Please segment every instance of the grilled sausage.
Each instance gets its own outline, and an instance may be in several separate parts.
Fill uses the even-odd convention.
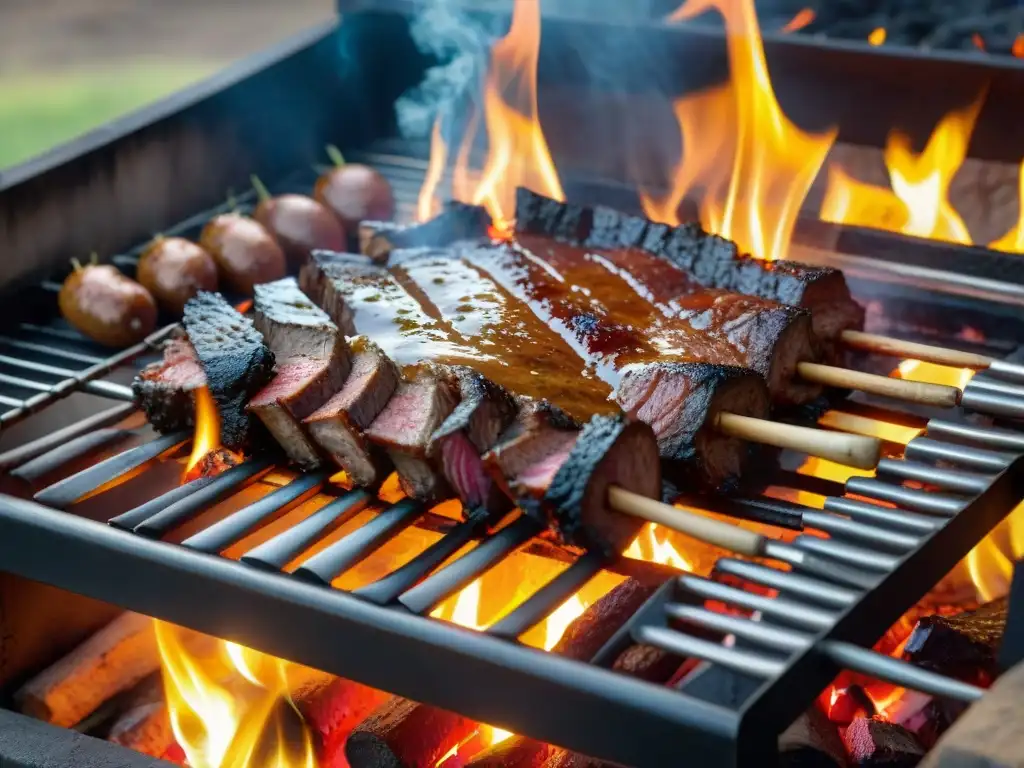
[[[62,285],[58,299],[60,311],[71,325],[88,337],[104,345],[115,347],[126,347],[139,342],[155,330],[157,319],[157,304],[148,290],[110,265],[89,264],[84,267],[74,261],[75,268]]]
[[[252,216],[272,235],[283,250],[291,267],[296,270],[303,265],[313,250],[320,249],[342,252],[346,250],[347,240],[346,231],[340,220],[325,205],[305,195],[289,194],[272,197],[255,177],[254,182],[260,195],[260,202]]]
[[[336,149],[330,147],[328,151],[337,166],[320,176],[315,185],[314,197],[336,215],[348,232],[356,232],[360,222],[367,220],[388,221],[393,218],[395,205],[392,190],[387,180],[376,170],[366,165],[345,163]]]
[[[180,315],[186,302],[199,291],[216,291],[218,284],[216,265],[211,255],[199,245],[180,237],[157,237],[143,253],[138,264],[137,273],[138,281],[153,294],[159,304],[167,311]]]
[[[255,285],[276,280],[285,276],[287,269],[286,259],[284,253],[271,234],[258,221],[236,213],[218,215],[210,220],[201,232],[200,245],[210,253],[224,282],[237,292],[252,296]]]

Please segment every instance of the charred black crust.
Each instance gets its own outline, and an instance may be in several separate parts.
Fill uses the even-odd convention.
[[[158,432],[168,433],[194,427],[194,403],[192,394],[189,390],[173,387],[158,381],[144,379],[136,377],[131,386],[135,404],[145,413],[148,421]]]
[[[480,404],[487,403],[496,408],[498,416],[502,423],[501,430],[505,428],[513,418],[516,411],[516,405],[511,394],[503,387],[474,370],[465,366],[449,366],[449,370],[457,381],[460,400],[456,407],[429,438],[431,444],[440,439],[461,430],[469,430],[473,416]],[[476,446],[478,450],[487,451],[491,446]]]
[[[535,193],[528,189],[519,186],[516,191],[516,232],[541,235],[567,242],[581,242],[592,228],[593,216],[593,208],[557,201]]]
[[[257,420],[246,411],[247,402],[272,378],[275,358],[250,320],[239,313],[218,293],[200,292],[186,304],[184,312],[184,326],[207,378],[207,385],[216,404],[221,418],[221,442],[230,449],[244,447],[248,442]]]
[[[583,521],[583,504],[592,475],[597,471],[606,455],[622,434],[630,421],[622,414],[595,416],[584,426],[567,458],[556,473],[544,495],[542,503],[550,522],[555,525],[566,543],[587,548],[603,548],[607,546],[598,532],[592,529]]]
[[[399,225],[389,222],[365,222],[359,226],[369,232],[368,241],[361,246],[365,254],[375,259],[386,259],[391,251],[408,248],[445,246],[461,240],[471,240],[486,237],[492,220],[484,207],[456,201],[449,201],[442,212],[432,219],[421,224]]]

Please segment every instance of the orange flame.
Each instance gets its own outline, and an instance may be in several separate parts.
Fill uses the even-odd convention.
[[[983,37],[978,33],[973,33],[971,37],[972,43],[981,51],[986,51],[986,45]]]
[[[992,249],[1013,253],[1024,253],[1024,163],[1022,163],[1019,174],[1018,200],[1020,209],[1018,222],[1004,236],[989,244]],[[1017,40],[1024,40],[1023,36]]]
[[[311,735],[289,698],[287,663],[234,644],[218,640],[217,653],[209,659],[197,657],[185,644],[180,629],[157,620],[155,630],[161,658],[167,704],[173,732],[191,768],[316,768],[316,757]]]
[[[647,523],[623,554],[626,557],[658,563],[689,572],[694,571],[693,565],[671,543],[665,530],[654,524]]]
[[[883,27],[878,27],[869,34],[867,39],[870,45],[875,46],[879,46],[883,45],[887,37],[887,30]]]
[[[1024,58],[1024,33],[1019,33],[1015,39],[1011,47],[1011,52],[1015,57]]]
[[[835,139],[836,130],[818,135],[806,134],[787,119],[776,100],[767,69],[759,27],[751,0],[687,0],[668,20],[688,19],[714,7],[725,18],[731,71],[730,84],[677,100],[675,109],[683,140],[683,154],[668,199],[654,200],[642,191],[641,199],[648,216],[677,224],[676,207],[694,186],[703,186],[701,220],[706,229],[736,241],[742,249],[759,258],[773,260],[785,257],[796,218],[809,189]],[[731,168],[719,159],[731,158]]]
[[[436,191],[442,177],[447,157],[447,147],[442,136],[442,122],[440,116],[435,122],[431,131],[430,150],[430,158],[424,181],[419,193],[417,205],[417,220],[422,222],[428,220],[437,214],[439,207],[439,202],[436,198]]]
[[[219,412],[208,387],[203,386],[195,390],[195,432],[191,454],[186,466],[185,472],[186,476],[193,470],[203,457],[220,446],[220,423]]]
[[[794,32],[804,28],[814,21],[816,14],[814,10],[810,8],[804,8],[799,11],[790,21],[781,28],[782,32],[787,33]]]
[[[466,129],[454,171],[453,195],[458,199],[486,207],[499,230],[507,230],[514,215],[514,196],[516,186],[524,186],[556,199],[564,200],[564,193],[539,120],[536,85],[541,29],[540,3],[535,0],[517,0],[509,32],[493,46],[490,64],[484,85],[483,112],[488,140],[488,154],[474,184],[467,169],[477,125],[473,118]],[[429,174],[420,194],[418,210],[421,219],[435,209],[434,200],[447,158],[448,151],[440,130],[442,117],[438,116],[434,127]]]
[[[970,138],[984,99],[984,92],[969,106],[949,113],[936,126],[923,152],[914,154],[909,136],[897,130],[890,132],[884,155],[892,190],[853,180],[840,167],[829,167],[828,183],[820,215],[826,221],[885,229],[909,235],[971,245],[971,237],[962,219],[949,201],[950,184],[965,159]]]

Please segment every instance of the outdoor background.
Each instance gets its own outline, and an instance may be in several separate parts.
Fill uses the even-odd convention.
[[[6,168],[211,74],[228,63],[247,56],[333,16],[335,0],[0,0],[0,169]]]

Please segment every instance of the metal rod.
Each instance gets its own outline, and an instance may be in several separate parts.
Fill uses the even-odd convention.
[[[0,405],[7,406],[14,408],[20,408],[25,405],[25,401],[20,400],[2,395],[0,395]]]
[[[216,478],[215,474],[197,478],[174,488],[149,501],[108,520],[109,525],[122,530],[130,531],[162,510],[190,496],[211,483]]]
[[[665,612],[673,618],[681,620],[728,635],[733,635],[738,638],[769,649],[786,653],[793,653],[805,650],[813,641],[813,636],[808,634],[739,616],[712,611],[702,607],[675,603],[670,603],[665,606]]]
[[[1010,380],[1015,380],[1024,382],[1024,365],[1001,360],[994,360],[990,365],[987,371],[992,374]]]
[[[486,525],[487,515],[474,515],[456,525],[431,545],[398,569],[376,581],[354,590],[352,594],[379,605],[388,605],[395,601],[398,596],[411,588],[429,573],[454,554],[477,535]]]
[[[4,383],[22,389],[39,392],[48,392],[52,387],[52,385],[44,383],[12,376],[0,373],[0,383]]]
[[[132,529],[134,533],[152,538],[158,538],[201,514],[230,495],[249,485],[274,467],[276,460],[270,456],[250,459],[217,475],[212,482],[173,504],[163,509],[137,525]]]
[[[739,607],[762,612],[764,616],[777,619],[803,628],[817,630],[825,629],[834,623],[837,614],[782,597],[770,598],[693,575],[684,575],[677,578],[678,583],[684,588],[702,597],[721,601]]]
[[[758,563],[730,558],[720,558],[715,564],[715,570],[738,577],[757,584],[785,591],[790,594],[822,605],[829,608],[843,609],[852,604],[858,597],[858,593],[831,583],[808,577],[793,571],[783,571]]]
[[[104,362],[103,358],[67,350],[61,348],[24,341],[0,335],[0,343],[14,348],[50,356],[92,365]]]
[[[80,343],[84,340],[81,334],[75,331],[58,328],[54,328],[38,325],[31,323],[23,322],[18,324],[20,329],[52,337]]]
[[[823,510],[848,516],[853,519],[862,520],[875,525],[902,529],[921,535],[927,535],[943,525],[943,519],[898,509],[893,509],[843,497],[829,497],[824,501]]]
[[[589,552],[582,557],[547,583],[503,618],[487,629],[487,633],[511,640],[518,638],[542,621],[580,589],[587,582],[600,571],[605,563],[603,555],[597,552]]]
[[[991,377],[987,377],[983,374],[978,374],[973,377],[964,388],[964,391],[971,391],[992,393],[1020,400],[1024,398],[1024,386],[1003,381]]]
[[[325,505],[300,522],[241,556],[241,562],[268,570],[279,571],[314,543],[335,530],[363,510],[373,497],[369,491],[359,488],[351,491]]]
[[[8,470],[45,454],[80,436],[101,428],[107,427],[122,420],[135,411],[134,407],[126,405],[117,405],[75,423],[6,452],[0,455],[0,470]]]
[[[812,536],[798,536],[793,542],[794,546],[805,551],[812,552],[858,568],[872,571],[879,575],[892,570],[899,561],[899,557],[889,555],[853,546],[840,541]]]
[[[965,391],[962,395],[960,403],[963,408],[990,415],[1012,419],[1024,419],[1024,398],[1013,397],[987,391],[974,389],[970,391]]]
[[[943,442],[926,437],[919,437],[909,443],[904,454],[905,458],[917,461],[942,461],[977,470],[995,473],[1000,472],[1014,460],[1015,454]]]
[[[368,556],[374,551],[410,525],[424,512],[423,504],[411,499],[405,499],[382,511],[373,519],[307,560],[295,572],[296,576],[310,582],[328,585],[341,574]]]
[[[149,442],[118,454],[62,480],[38,492],[34,497],[36,502],[60,509],[66,508],[85,495],[92,492],[156,458],[180,447],[192,436],[184,431],[159,437]]]
[[[926,434],[932,438],[947,438],[963,440],[975,443],[981,443],[992,449],[1003,450],[1019,454],[1024,454],[1024,432],[1017,431],[1004,428],[983,426],[934,419],[928,422]]]
[[[792,530],[802,530],[802,517],[805,507],[788,502],[766,498],[734,498],[723,496],[694,499],[691,505],[684,499],[679,500],[681,503],[734,517]]]
[[[770,679],[779,676],[785,667],[785,661],[727,647],[663,627],[645,626],[636,630],[634,638],[637,642],[652,645],[684,658],[693,657],[700,658],[744,674],[763,679]]]
[[[283,486],[183,541],[182,546],[214,554],[219,553],[240,540],[258,527],[266,524],[295,506],[307,500],[320,490],[332,472],[320,472],[301,474],[288,484]]]
[[[68,441],[62,445],[34,459],[23,464],[11,472],[11,476],[30,482],[34,482],[75,460],[94,453],[104,447],[133,435],[130,430],[106,428],[84,434]]]
[[[50,376],[66,379],[77,379],[81,371],[46,364],[0,354],[0,364],[32,371]],[[111,382],[96,380],[84,381],[83,391],[96,395],[129,402],[133,401],[133,394],[130,387]],[[24,387],[40,391],[49,391],[55,384],[28,382]]]
[[[127,402],[134,402],[134,395],[130,387],[111,382],[100,380],[85,381],[82,385],[82,391],[86,393],[105,398]]]
[[[399,602],[415,613],[423,614],[428,612],[439,603],[481,575],[497,562],[524,544],[543,529],[543,525],[531,517],[524,515],[479,544],[473,549],[431,576],[399,597]]]
[[[852,568],[846,564],[838,561],[826,552],[826,557],[818,557],[802,549],[780,541],[768,540],[764,550],[765,556],[790,563],[795,568],[813,576],[827,581],[861,589],[869,589],[877,583],[877,576],[858,567]],[[817,538],[815,537],[797,537],[796,541],[802,538]]]
[[[920,541],[919,536],[868,525],[827,512],[808,511],[804,515],[805,524],[810,527],[828,533],[834,537],[853,540],[881,549],[899,552],[907,551],[916,547]]]
[[[967,501],[959,498],[897,486],[873,478],[863,477],[851,477],[846,484],[847,492],[883,501],[889,501],[911,510],[950,517],[955,515],[966,505]]]
[[[941,697],[967,702],[978,701],[984,694],[984,690],[977,687],[846,642],[825,639],[815,647],[833,661],[847,669],[884,680],[893,684]]]
[[[906,480],[913,480],[954,492],[975,495],[981,492],[991,484],[992,477],[933,466],[928,464],[890,459],[881,459],[878,464],[877,470],[878,474]]]

